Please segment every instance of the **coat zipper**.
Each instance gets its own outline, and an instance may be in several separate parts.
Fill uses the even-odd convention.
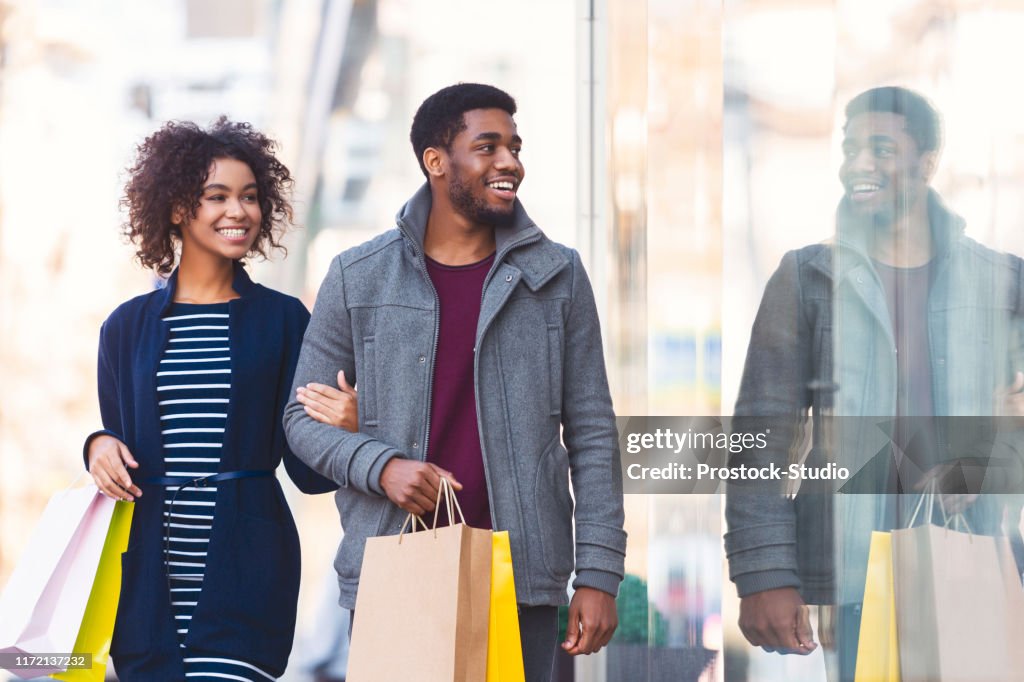
[[[425,258],[421,249],[416,247],[416,242],[410,235],[404,224],[399,220],[399,227],[404,236],[413,246],[423,276],[434,297],[434,332],[431,351],[430,376],[427,392],[426,424],[420,461],[426,461],[429,444],[431,410],[432,406],[433,372],[439,337],[439,315],[440,301],[426,268]],[[491,515],[492,527],[496,527],[495,511],[491,492],[492,488],[486,454],[486,450],[482,433],[482,422],[479,407],[479,397],[477,393],[479,384],[478,375],[478,348],[489,327],[489,323],[480,333],[474,344],[474,394],[482,459],[485,472],[485,478]],[[495,261],[484,282],[481,294],[481,313],[486,289],[503,258],[513,249],[533,243],[540,239],[539,233],[508,244],[499,252],[495,254]]]
[[[433,376],[439,339],[440,305],[439,297],[426,269],[425,257],[420,252],[419,256],[421,271],[434,297],[434,331],[432,343],[430,363],[428,367],[428,377],[426,423],[424,434],[421,461],[426,462],[429,443],[432,403],[433,383]]]
[[[479,384],[479,347],[489,328],[491,322],[488,322],[474,341],[474,388],[475,408],[478,425],[478,437],[480,445],[490,512],[492,528],[498,528],[495,505],[493,500],[491,480],[485,442],[483,436],[483,423],[480,410],[480,400],[478,392]],[[535,235],[507,245],[501,252],[495,255],[495,261],[484,282],[481,293],[481,303],[480,308],[482,314],[484,297],[488,286],[494,274],[506,255],[514,248],[534,243],[540,239],[540,234]]]

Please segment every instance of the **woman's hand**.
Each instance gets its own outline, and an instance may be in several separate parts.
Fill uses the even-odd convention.
[[[99,435],[90,442],[88,455],[89,471],[99,490],[109,497],[116,500],[134,501],[134,498],[142,495],[141,489],[134,485],[126,467],[135,468],[139,466],[124,443],[110,435]]]
[[[348,384],[343,370],[337,374],[339,389],[322,384],[312,383],[297,388],[296,399],[304,406],[306,413],[317,421],[353,432],[358,431],[358,414],[357,391]]]

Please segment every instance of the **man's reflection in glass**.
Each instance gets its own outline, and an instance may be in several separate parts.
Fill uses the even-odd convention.
[[[855,473],[837,495],[800,491],[793,499],[780,495],[728,495],[726,547],[731,575],[741,597],[740,626],[748,640],[771,651],[808,654],[816,648],[805,603],[838,605],[823,614],[819,637],[826,644],[836,641],[841,678],[852,680],[871,531],[905,527],[923,490],[938,490],[947,513],[963,512],[976,533],[999,534],[1007,517],[1019,521],[1020,509],[1003,496],[977,494],[1004,490],[1021,477],[1021,461],[1013,439],[995,435],[990,417],[1001,411],[1018,409],[1024,378],[1016,324],[1022,311],[1022,260],[991,250],[964,235],[964,220],[949,210],[931,186],[941,147],[941,118],[924,97],[905,88],[885,87],[863,92],[847,104],[839,179],[844,187],[833,240],[787,253],[767,285],[754,325],[735,413],[738,421],[769,418],[772,428],[770,448],[748,456],[789,464],[803,415],[825,416],[834,415],[827,439],[819,432],[809,459],[835,461]],[[977,476],[964,475],[963,463],[981,464]]]

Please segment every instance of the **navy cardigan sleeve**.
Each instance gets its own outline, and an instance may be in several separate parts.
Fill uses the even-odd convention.
[[[83,460],[87,470],[89,465],[88,451],[92,440],[101,435],[108,435],[124,442],[118,395],[118,382],[115,366],[117,354],[112,342],[111,320],[109,319],[101,326],[97,364],[97,385],[100,411],[103,428],[88,435],[83,446]]]

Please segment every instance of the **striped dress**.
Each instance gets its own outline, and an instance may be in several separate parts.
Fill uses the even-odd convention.
[[[169,338],[157,372],[157,388],[166,476],[200,477],[218,472],[227,417],[231,382],[228,304],[197,304],[174,303],[163,320],[169,326]],[[174,618],[189,682],[234,680],[263,682],[276,679],[251,663],[221,657],[186,647],[184,643],[201,591],[211,530],[216,511],[215,502],[217,488],[214,484],[203,488],[165,487],[163,504],[164,532],[162,543]]]

